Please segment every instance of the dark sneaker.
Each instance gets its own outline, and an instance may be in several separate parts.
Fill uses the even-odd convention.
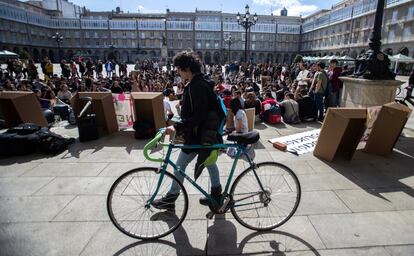
[[[159,199],[153,201],[151,205],[155,208],[157,209],[164,210],[174,210],[175,208],[175,202],[177,199],[179,195],[180,194],[168,194],[168,192],[165,196]]]
[[[215,199],[218,203],[220,199],[222,194],[221,195],[222,191],[221,185],[217,187],[212,187],[211,190],[211,194],[209,194],[213,197],[214,201]],[[204,196],[199,199],[200,204],[203,205],[208,206],[209,204],[209,200],[205,197]]]

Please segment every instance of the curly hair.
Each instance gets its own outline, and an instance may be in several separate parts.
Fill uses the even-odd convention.
[[[201,73],[201,66],[202,64],[198,56],[195,52],[191,51],[183,51],[176,54],[173,59],[173,63],[176,67],[181,69],[185,69],[189,68],[192,74],[193,73],[194,74]]]

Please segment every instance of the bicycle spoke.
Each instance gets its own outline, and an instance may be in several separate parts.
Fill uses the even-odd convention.
[[[155,172],[155,168],[141,168],[127,172],[117,179],[111,189],[108,196],[108,207],[110,218],[117,228],[124,233],[130,236],[142,239],[152,239],[164,236],[174,231],[181,223],[185,217],[188,206],[188,197],[181,183],[177,183],[181,186],[181,192],[175,203],[175,210],[172,212],[157,209],[152,206],[145,208],[147,201],[156,190],[159,182],[159,174]],[[160,186],[157,195],[155,199],[159,199],[167,193],[171,184],[175,180],[171,174],[166,173]]]
[[[257,177],[251,168],[241,174],[234,183],[231,191],[235,204],[231,209],[234,216],[242,225],[255,230],[269,230],[281,225],[289,219],[297,209],[300,197],[300,185],[295,175],[285,166],[275,163],[258,164],[255,170]],[[262,191],[259,181],[263,185],[264,191]]]

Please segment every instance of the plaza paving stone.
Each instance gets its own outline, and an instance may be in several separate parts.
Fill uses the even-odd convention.
[[[353,255],[396,255],[413,256],[414,249],[414,131],[407,127],[391,155],[385,157],[366,154],[359,148],[351,161],[337,160],[333,162],[322,161],[311,154],[299,156],[275,150],[267,140],[274,137],[292,134],[318,128],[321,124],[273,125],[256,124],[262,138],[256,147],[256,161],[279,161],[295,171],[302,185],[301,203],[295,215],[281,227],[269,232],[255,232],[240,225],[231,214],[217,215],[211,220],[204,218],[209,209],[197,203],[201,194],[185,182],[189,197],[189,211],[182,227],[172,234],[157,241],[142,241],[131,238],[118,231],[109,219],[106,208],[106,197],[110,187],[117,177],[133,168],[158,165],[144,159],[142,152],[146,141],[136,141],[130,131],[123,131],[86,143],[75,142],[68,150],[56,156],[34,155],[0,159],[0,255],[211,255],[326,255],[330,256]],[[219,159],[220,175],[223,183],[231,168],[233,159],[222,154]],[[52,128],[58,133],[77,137],[76,126]],[[210,185],[208,172],[204,171],[199,180],[202,186],[207,189]],[[240,174],[247,166],[246,161],[240,161],[235,174]],[[193,176],[194,161],[186,171]]]

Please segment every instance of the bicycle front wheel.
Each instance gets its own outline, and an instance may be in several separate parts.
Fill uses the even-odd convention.
[[[188,208],[188,196],[182,184],[176,177],[166,171],[155,199],[159,199],[169,191],[172,182],[177,182],[181,190],[180,194],[175,202],[175,208],[168,210],[159,210],[151,206],[146,208],[146,203],[155,192],[159,181],[160,175],[157,168],[145,167],[131,170],[119,177],[112,186],[109,192],[107,200],[107,208],[109,216],[112,222],[120,231],[129,236],[140,239],[156,239],[168,235],[180,226],[186,215]]]
[[[234,201],[234,205],[231,209],[232,214],[239,223],[248,228],[259,231],[270,230],[280,226],[286,222],[295,212],[300,202],[301,192],[300,184],[297,177],[291,169],[281,164],[273,162],[258,163],[254,170],[251,166],[238,176],[231,188],[230,193]]]

